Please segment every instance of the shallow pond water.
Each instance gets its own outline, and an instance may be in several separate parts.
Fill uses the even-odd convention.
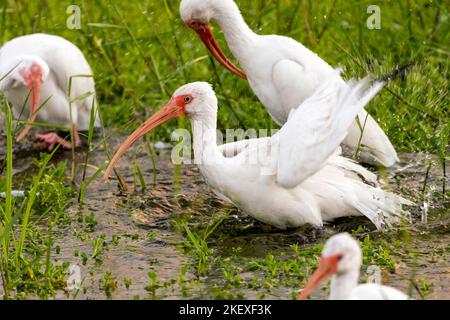
[[[144,148],[134,148],[125,155],[117,167],[117,172],[122,175],[133,190],[133,161],[141,168],[147,189],[142,192],[138,182],[137,191],[121,192],[114,177],[106,184],[99,176],[87,189],[84,208],[80,208],[75,198],[69,208],[75,219],[70,225],[55,231],[55,243],[62,250],[53,256],[56,261],[68,261],[80,268],[83,290],[58,293],[57,298],[82,299],[103,299],[108,296],[114,299],[149,298],[184,299],[229,297],[291,299],[299,287],[296,280],[282,281],[263,268],[248,268],[253,263],[265,261],[270,254],[277,262],[296,258],[291,246],[296,243],[300,249],[312,248],[336,232],[358,230],[358,238],[369,235],[375,242],[382,241],[388,244],[400,240],[401,246],[390,247],[390,256],[395,263],[395,268],[382,268],[382,282],[405,291],[410,290],[415,298],[420,298],[418,287],[427,299],[450,299],[450,238],[449,225],[450,217],[448,203],[438,196],[427,199],[430,209],[426,225],[421,220],[420,206],[411,209],[413,224],[403,227],[402,232],[378,233],[365,218],[340,219],[321,228],[308,226],[283,232],[258,222],[218,199],[207,187],[195,166],[185,165],[175,168],[170,161],[170,150],[161,150],[156,159],[156,182],[154,186],[151,160]],[[433,189],[438,194],[442,188],[442,169],[431,156],[420,154],[401,154],[402,163],[395,168],[384,173],[382,180],[404,196],[417,201],[421,196],[428,164],[432,163],[428,173],[426,190]],[[185,248],[189,239],[183,226],[187,225],[191,230],[204,231],[212,221],[222,221],[206,240],[213,258],[220,258],[220,263],[212,264],[203,276],[195,272],[196,257]],[[30,159],[38,153],[30,153],[25,145],[14,149],[14,171],[16,179],[36,172]],[[90,154],[88,177],[105,161],[104,150],[100,148]],[[86,150],[79,150],[74,154],[79,182]],[[96,224],[90,231],[74,217],[86,217],[91,214],[95,215]],[[230,280],[224,281],[224,272],[229,264],[234,271],[233,275],[239,279],[237,285],[230,285]],[[106,272],[111,272],[115,284],[107,291],[100,283]],[[92,258],[94,243],[98,239],[105,239],[97,259]],[[52,162],[72,159],[71,152],[64,151],[56,154]],[[115,150],[124,137],[109,138],[109,150]],[[328,294],[325,287],[316,292],[313,298],[324,298]],[[85,253],[89,258],[84,265],[81,253]],[[150,271],[158,278],[151,280]],[[366,281],[366,275],[363,271],[361,279]],[[2,140],[0,156],[4,153]],[[258,277],[258,284],[251,283]]]

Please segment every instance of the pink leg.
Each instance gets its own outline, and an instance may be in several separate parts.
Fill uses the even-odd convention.
[[[77,147],[81,146],[81,140],[78,132],[75,125],[73,125],[74,134],[73,135],[73,140],[76,148]]]
[[[44,145],[44,146],[48,151],[52,151],[55,147],[55,146],[60,144],[64,149],[70,149],[72,148],[72,144],[59,136],[55,133],[36,133],[36,138],[41,141]],[[75,147],[79,147],[81,145],[81,141],[78,132],[77,132],[74,127],[74,143]]]
[[[52,151],[56,145],[61,144],[62,147],[66,149],[70,149],[71,148],[71,144],[67,141],[60,137],[55,133],[36,133],[36,138],[42,142],[48,151]]]

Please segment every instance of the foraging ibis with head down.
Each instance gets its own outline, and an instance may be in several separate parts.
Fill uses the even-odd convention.
[[[323,282],[332,276],[329,300],[406,300],[411,299],[406,294],[394,288],[374,283],[371,283],[358,285],[358,283],[362,261],[362,252],[358,243],[347,233],[340,233],[329,238],[326,242],[320,258],[319,267],[311,277],[305,288],[301,291],[298,297],[299,300],[304,300]]]
[[[376,185],[376,176],[351,160],[339,155],[339,146],[355,116],[382,87],[380,82],[368,88],[368,79],[342,86],[339,74],[335,73],[317,91],[292,113],[287,123],[272,137],[243,140],[233,155],[225,156],[216,143],[217,98],[210,84],[203,82],[198,82],[185,85],[177,90],[165,106],[146,121],[120,146],[104,174],[105,181],[124,152],[142,136],[156,127],[175,117],[186,115],[190,117],[193,133],[194,160],[208,184],[219,195],[258,220],[282,229],[300,226],[307,223],[322,227],[324,221],[346,216],[366,216],[379,228],[389,225],[397,220],[403,213],[401,204],[410,204],[407,200],[364,182],[369,181]]]
[[[35,121],[71,130],[73,129],[73,137],[74,147],[81,145],[78,131],[89,130],[92,107],[96,108],[95,86],[91,68],[80,50],[73,44],[65,39],[58,36],[43,34],[31,34],[13,39],[3,45],[0,49],[0,90],[11,103],[13,108],[13,113],[16,119],[28,119],[27,124],[17,137],[17,141],[22,141],[27,135]],[[72,144],[54,133],[37,133],[36,138],[42,142],[48,150],[52,150],[56,145],[60,144],[65,148],[71,148]],[[100,123],[97,110],[95,110],[95,127],[99,127]],[[27,100],[30,108],[25,108]]]
[[[236,3],[232,0],[182,0],[180,6],[181,17],[186,25],[195,31],[213,56],[227,69],[238,76],[247,79],[252,89],[261,102],[266,108],[275,122],[282,125],[287,121],[290,111],[299,106],[334,72],[330,65],[300,43],[290,38],[276,35],[259,35],[253,32],[245,22]],[[361,159],[367,163],[375,165],[391,166],[399,160],[393,146],[386,135],[377,123],[365,110],[361,110],[358,115],[358,119],[353,122],[343,143],[354,150],[359,150]],[[209,24],[211,20],[215,21],[224,33],[226,41],[231,51],[242,67],[243,71],[236,67],[226,56],[221,49],[212,32]]]

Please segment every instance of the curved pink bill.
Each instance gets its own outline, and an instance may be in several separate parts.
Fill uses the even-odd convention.
[[[171,99],[171,101],[160,110],[143,123],[139,128],[134,131],[119,148],[108,166],[104,174],[104,181],[107,182],[112,171],[114,167],[124,153],[140,138],[144,135],[160,125],[178,116],[185,115],[184,107],[178,104],[175,99]]]
[[[21,142],[27,136],[30,131],[32,126],[31,124],[36,121],[37,114],[37,110],[39,105],[39,101],[41,100],[41,76],[40,67],[33,72],[28,73],[30,74],[24,76],[25,82],[27,87],[30,92],[30,114],[28,118],[28,122],[23,130],[19,134],[16,139],[17,142]]]
[[[213,34],[209,25],[195,21],[189,22],[188,26],[194,30],[198,35],[207,48],[215,58],[219,62],[228,70],[234,74],[242,78],[246,79],[247,77],[245,73],[237,67],[229,60],[220,47],[216,39]]]
[[[309,280],[305,287],[298,296],[297,300],[305,300],[320,284],[331,276],[336,273],[337,269],[338,258],[336,254],[336,256],[325,257],[321,257],[318,269],[314,273]]]

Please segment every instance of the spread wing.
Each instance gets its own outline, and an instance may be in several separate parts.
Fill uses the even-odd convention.
[[[357,115],[364,107],[383,87],[383,83],[377,82],[369,87],[370,80],[367,78],[357,82],[351,80],[344,85],[337,71],[330,79],[320,86],[317,91],[293,112],[288,121],[272,139],[272,150],[278,150],[272,165],[272,170],[276,169],[276,178],[278,183],[288,188],[294,187],[321,169],[329,157],[334,153],[346,136],[349,127]]]
[[[383,87],[383,83],[377,82],[370,86],[370,80],[367,78],[357,82],[351,81],[343,83],[337,71],[327,82],[321,85],[311,97],[306,100],[295,111],[291,111],[288,122],[274,135],[270,138],[250,139],[222,145],[219,148],[225,157],[233,157],[243,165],[259,165],[261,175],[274,176],[279,184],[287,188],[292,188],[298,185],[321,169],[327,162],[330,157],[338,151],[339,146],[346,136],[349,127],[357,115],[364,107]]]

